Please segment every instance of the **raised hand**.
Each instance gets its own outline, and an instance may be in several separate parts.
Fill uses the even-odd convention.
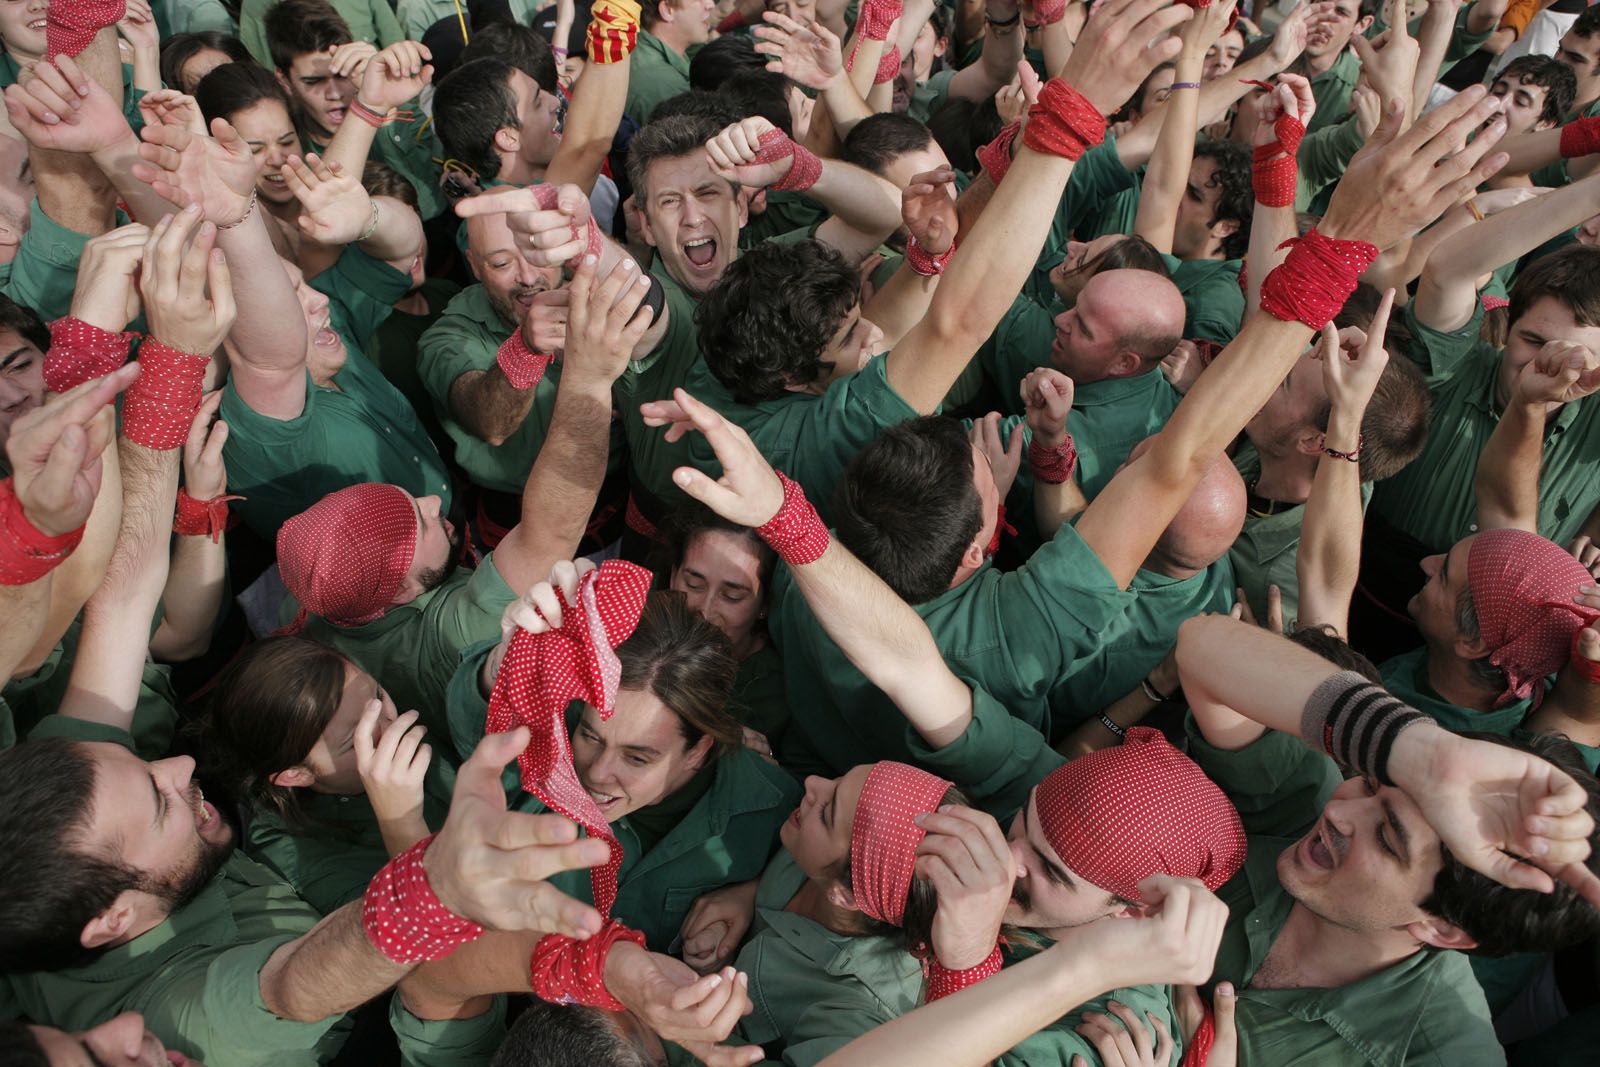
[[[680,931],[683,941],[683,960],[700,974],[705,975],[728,964],[753,922],[758,882],[751,881],[708,892],[695,901],[685,918]]]
[[[1350,44],[1355,51],[1370,84],[1386,100],[1401,98],[1409,101],[1412,93],[1421,46],[1410,34],[1404,15],[1394,20],[1388,28],[1371,40],[1358,33],[1351,35]]]
[[[1175,59],[1183,46],[1179,38],[1168,33],[1193,17],[1193,9],[1181,4],[1166,5],[1163,0],[1105,0],[1093,9],[1060,77],[1080,92],[1102,115],[1109,115],[1125,104],[1157,65]]]
[[[605,279],[596,280],[597,264],[594,257],[588,255],[579,266],[571,282],[565,345],[563,376],[586,376],[603,382],[607,388],[623,373],[634,350],[651,323],[651,310],[642,303],[649,290],[648,279],[631,256],[622,256]]]
[[[1203,58],[1205,53],[1228,29],[1231,17],[1237,5],[1237,0],[1213,0],[1213,2],[1196,8],[1194,16],[1189,22],[1179,28],[1178,33],[1184,47],[1192,55]]]
[[[150,337],[177,350],[204,355],[212,355],[232,327],[236,314],[231,279],[223,253],[214,247],[218,230],[211,223],[202,221],[198,207],[191,205],[175,216],[166,216],[151,230],[146,242],[140,284]]]
[[[523,252],[528,261],[538,266],[560,266],[585,251],[587,241],[585,227],[591,216],[588,198],[577,185],[567,184],[554,187],[547,185],[495,190],[462,200],[455,206],[456,214],[463,219],[489,214],[505,213],[508,227],[527,245]]]
[[[329,71],[330,76],[360,82],[363,78],[366,68],[377,53],[376,46],[366,41],[357,40],[329,47],[330,60]]]
[[[605,963],[605,988],[664,1039],[685,1047],[710,1067],[740,1067],[762,1059],[759,1047],[724,1047],[717,1044],[729,1035],[740,1018],[754,1009],[747,992],[748,977],[730,967],[703,977],[682,962],[671,957],[648,952],[633,943],[619,943],[612,948]]]
[[[1127,1006],[1113,1000],[1106,1003],[1111,1015],[1094,1012],[1085,1013],[1081,1024],[1073,1029],[1094,1045],[1099,1055],[1102,1067],[1162,1067],[1170,1063],[1174,1044],[1172,1035],[1164,1020],[1150,1012],[1142,1020]],[[1073,1056],[1074,1067],[1088,1064],[1081,1055]]]
[[[229,432],[229,425],[222,420],[213,421],[219,409],[223,394],[220,388],[205,396],[196,414],[183,448],[183,464],[184,486],[189,495],[199,501],[213,500],[226,494],[227,482],[223,451]]]
[[[724,419],[718,412],[692,397],[685,389],[676,388],[673,401],[653,401],[640,405],[646,426],[667,427],[667,441],[676,441],[692,429],[704,434],[724,472],[716,481],[692,466],[675,469],[672,480],[689,495],[707,505],[724,518],[754,528],[767,524],[783,505],[783,487],[772,468],[741,427]]]
[[[1588,535],[1579,535],[1568,547],[1569,552],[1587,569],[1597,578],[1600,578],[1600,546]],[[1597,638],[1595,649],[1596,655],[1588,657],[1592,659],[1600,659],[1600,635],[1590,634]]]
[[[1277,84],[1270,93],[1256,94],[1252,103],[1257,108],[1257,123],[1254,136],[1254,144],[1260,147],[1278,140],[1274,125],[1280,117],[1285,114],[1297,117],[1303,126],[1309,127],[1316,110],[1315,98],[1308,80],[1300,74],[1282,73],[1277,76]]]
[[[532,352],[560,355],[565,349],[568,326],[571,292],[568,285],[535,293],[521,326],[524,341]]]
[[[1160,365],[1163,374],[1173,388],[1181,394],[1187,393],[1204,369],[1205,365],[1198,347],[1193,341],[1185,339],[1178,342],[1173,351],[1162,359]]]
[[[422,822],[425,774],[431,761],[432,749],[423,741],[427,729],[418,723],[418,711],[408,711],[396,717],[379,731],[379,722],[384,706],[383,701],[374,699],[367,702],[353,736],[358,772],[375,815],[381,823]]]
[[[72,316],[111,333],[120,333],[139,314],[140,302],[136,281],[150,232],[148,227],[136,222],[92,238],[85,244],[78,271],[70,312]]]
[[[211,136],[205,136],[179,125],[146,125],[141,131],[140,162],[133,165],[133,176],[150,185],[157,195],[182,208],[198,204],[205,219],[222,228],[241,222],[253,205],[256,174],[255,161],[246,142],[227,121],[218,117],[210,123]]]
[[[1324,384],[1333,409],[1354,414],[1364,413],[1389,361],[1389,355],[1383,344],[1396,291],[1389,289],[1384,294],[1368,330],[1350,327],[1336,331],[1331,324],[1323,330],[1320,344],[1313,347],[1312,356],[1322,362]]]
[[[357,176],[348,172],[337,162],[329,163],[313,153],[304,159],[292,154],[282,170],[287,186],[303,206],[296,223],[304,235],[324,245],[337,246],[354,242],[372,222],[372,200]]]
[[[100,487],[102,472],[101,455],[116,433],[112,400],[138,377],[138,363],[130,363],[109,375],[86,382],[63,394],[48,396],[44,404],[15,420],[4,446],[13,477],[13,488],[30,523],[46,536],[58,536],[80,527],[87,521]]]
[[[1229,908],[1199,881],[1155,874],[1138,885],[1146,908],[1144,916],[1088,924],[1074,928],[1049,951],[1098,961],[1109,989],[1148,984],[1203,984],[1210,978]]]
[[[500,772],[529,744],[530,734],[526,726],[485,736],[459,770],[446,822],[425,852],[423,861],[431,888],[448,911],[496,930],[555,933],[585,940],[601,929],[600,913],[549,886],[547,879],[563,871],[588,869],[607,861],[611,847],[603,839],[579,838],[578,825],[560,815],[508,812]]]
[[[750,188],[763,189],[782,180],[794,163],[792,153],[770,162],[758,162],[759,140],[765,134],[775,129],[771,122],[762,117],[749,117],[727,127],[707,142],[706,148],[711,168],[716,174]]]
[[[1577,342],[1556,340],[1546,342],[1535,357],[1519,373],[1516,385],[1518,402],[1530,404],[1538,403],[1561,404],[1580,399],[1600,390],[1600,357],[1592,348]]]
[[[116,25],[117,32],[136,51],[142,50],[152,53],[158,53],[160,48],[160,33],[149,4],[146,0],[126,0],[124,17]]]
[[[6,112],[18,133],[38,148],[88,154],[106,149],[131,136],[131,130],[121,110],[102,86],[84,72],[70,56],[63,55],[53,62],[40,62],[34,66],[28,79],[5,88]]]
[[[916,849],[915,873],[932,883],[938,903],[931,931],[932,947],[940,964],[950,970],[964,970],[981,964],[994,950],[1018,871],[1003,830],[992,816],[972,808],[950,805],[917,817],[916,822],[927,833]]]
[[[825,89],[844,71],[840,39],[819,22],[804,24],[771,10],[764,13],[765,24],[755,26],[752,31],[757,40],[755,51],[769,57],[766,66],[767,70],[781,73],[798,83],[819,90]]]
[[[925,251],[936,256],[942,255],[954,245],[959,225],[956,208],[955,185],[955,171],[949,167],[915,175],[902,193],[902,219],[909,233]]]
[[[381,115],[414,99],[432,80],[434,69],[430,62],[432,53],[420,43],[404,40],[391,45],[373,56],[365,65],[357,98],[364,107]]]
[[[1299,57],[1306,47],[1309,26],[1313,10],[1324,5],[1301,3],[1285,17],[1274,32],[1270,49],[1274,63],[1280,71],[1285,69]]]
[[[205,136],[207,132],[206,122],[196,100],[191,96],[174,89],[161,89],[144,95],[139,101],[139,108],[146,124],[182,126],[197,135]]]
[[[969,441],[988,458],[999,496],[1003,500],[1008,494],[1021,465],[1023,448],[1022,424],[1018,423],[1013,428],[1008,440],[1002,441],[1000,433],[1001,416],[996,412],[992,412],[975,420],[968,433]]]
[[[1041,445],[1052,447],[1062,444],[1067,436],[1066,426],[1074,398],[1075,384],[1071,378],[1054,368],[1042,367],[1029,372],[1021,382],[1020,391],[1025,408],[1027,425]]]
[[[578,581],[586,574],[595,569],[595,564],[586,558],[573,561],[559,561],[553,566],[549,581],[537,583],[503,610],[501,622],[501,640],[486,659],[481,679],[486,692],[491,686],[511,640],[520,629],[536,635],[562,626],[561,600],[555,595],[558,589],[569,604],[576,601]]]

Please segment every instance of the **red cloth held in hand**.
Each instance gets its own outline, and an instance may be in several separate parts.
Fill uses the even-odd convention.
[[[1256,200],[1268,207],[1285,207],[1294,204],[1298,181],[1297,153],[1306,131],[1304,126],[1297,117],[1283,113],[1274,124],[1275,140],[1264,145],[1256,145],[1253,151],[1252,181]]]
[[[225,494],[206,500],[199,500],[190,495],[185,487],[180,486],[177,491],[173,532],[181,536],[209,536],[214,543],[220,543],[222,534],[231,526],[228,502],[246,499],[242,496]]]
[[[880,85],[894,81],[899,74],[902,64],[902,56],[897,46],[892,48],[881,56],[878,68],[874,76],[874,85]]]
[[[955,252],[957,246],[953,243],[944,253],[938,254],[929,253],[913,235],[908,238],[905,254],[905,259],[915,273],[924,277],[932,277],[942,275]]]
[[[140,335],[131,332],[113,333],[68,315],[50,324],[50,345],[43,368],[45,383],[51,392],[63,393],[85,382],[102,377],[120,368],[127,362],[133,340]]]
[[[903,8],[902,0],[866,0],[861,6],[856,25],[860,38],[868,40],[885,41],[894,22],[901,15]]]
[[[515,388],[521,390],[531,389],[539,384],[554,358],[551,354],[534,353],[527,345],[519,328],[497,350],[497,363],[508,381]]]

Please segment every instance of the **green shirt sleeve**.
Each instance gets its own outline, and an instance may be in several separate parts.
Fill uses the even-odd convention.
[[[410,282],[406,274],[360,250],[354,243],[347,246],[333,267],[316,276],[309,284],[329,297],[332,308],[333,326],[360,350],[376,329],[392,312],[395,302],[407,293]]]
[[[403,1067],[488,1067],[507,1032],[506,1020],[507,998],[503,995],[495,996],[488,1011],[473,1018],[442,1020],[422,1020],[406,1009],[397,991],[390,999],[389,1022],[398,1042]]]
[[[1269,729],[1253,743],[1237,750],[1223,750],[1207,742],[1191,714],[1185,720],[1190,755],[1234,803],[1248,835],[1296,837],[1308,830],[1320,815],[1323,805],[1344,778],[1333,761],[1288,734]]]
[[[1052,748],[1038,730],[1013,716],[984,689],[974,686],[972,692],[972,721],[961,736],[941,749],[932,749],[910,726],[906,727],[909,747],[918,765],[949,779],[987,810],[1013,812],[1022,809],[1030,789],[1067,760]]]
[[[1297,154],[1297,162],[1299,173],[1295,206],[1296,211],[1304,211],[1321,190],[1337,182],[1345,172],[1352,157],[1365,144],[1358,125],[1352,117],[1338,123],[1322,127],[1306,135]]]
[[[238,19],[239,37],[256,62],[270,71],[275,69],[265,35],[263,20],[266,11],[272,6],[275,0],[242,0]]]
[[[465,582],[443,590],[425,607],[417,674],[426,679],[428,688],[438,692],[446,691],[461,659],[464,650],[480,642],[500,639],[500,618],[504,610],[516,597],[494,564],[494,556],[491,552]]]
[[[1415,303],[1408,304],[1405,310],[1405,323],[1411,334],[1410,358],[1421,367],[1430,390],[1450,379],[1470,364],[1470,358],[1480,346],[1479,335],[1484,312],[1481,302],[1475,300],[1473,314],[1467,323],[1454,331],[1441,331],[1420,322],[1416,316]]]
[[[50,218],[34,199],[30,206],[30,224],[18,247],[4,291],[13,301],[36,312],[46,322],[62,317],[69,312],[80,260],[89,236],[67,229]]]

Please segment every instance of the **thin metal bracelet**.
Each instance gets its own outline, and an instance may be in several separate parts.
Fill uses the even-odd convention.
[[[371,198],[371,215],[367,228],[356,240],[358,244],[367,240],[376,232],[380,221],[380,209],[376,198]]]

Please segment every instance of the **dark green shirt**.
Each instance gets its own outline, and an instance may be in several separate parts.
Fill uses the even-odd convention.
[[[613,385],[613,395],[627,448],[631,492],[640,511],[651,523],[659,523],[669,511],[688,500],[672,480],[672,471],[689,463],[689,439],[699,435],[693,433],[676,442],[668,442],[662,428],[646,426],[639,409],[643,402],[671,398],[674,388],[686,385],[692,368],[700,361],[700,347],[694,319],[698,299],[675,280],[658,260],[650,272],[663,284],[669,317],[665,336],[643,359],[632,361],[623,376]]]
[[[637,44],[630,58],[629,81],[624,111],[642,126],[647,124],[656,106],[665,100],[688,91],[691,87],[689,79],[689,63],[687,57],[676,52],[648,31],[640,29],[637,36]]]

